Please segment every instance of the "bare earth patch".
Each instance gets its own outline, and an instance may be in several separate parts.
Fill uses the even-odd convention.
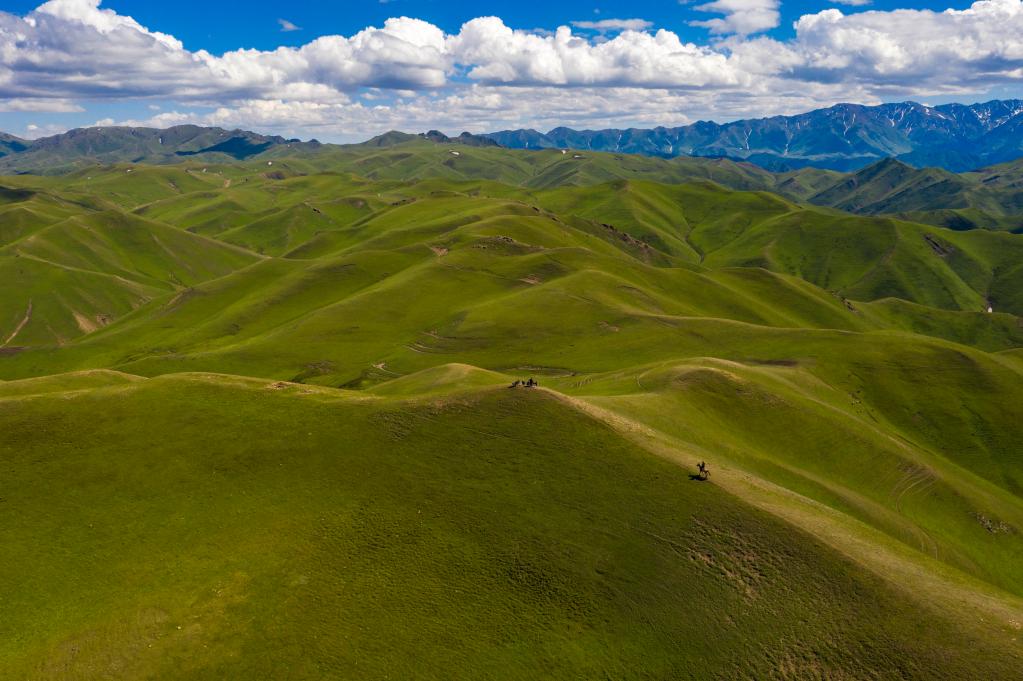
[[[26,314],[13,331],[3,342],[2,346],[6,346],[15,339],[22,330],[26,324],[30,321],[33,309],[33,302],[30,300],[27,307]]]
[[[100,314],[93,318],[91,318],[76,311],[71,310],[77,325],[82,332],[87,334],[97,330],[107,325],[112,321],[112,316],[105,314]]]

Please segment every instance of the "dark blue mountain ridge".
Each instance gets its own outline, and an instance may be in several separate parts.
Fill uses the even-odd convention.
[[[561,148],[641,154],[669,158],[680,156],[727,157],[749,161],[771,170],[781,171],[810,166],[845,171],[859,169],[885,158],[895,158],[915,167],[939,167],[958,173],[1023,157],[1023,100],[995,100],[971,105],[949,104],[932,107],[913,102],[876,105],[841,104],[797,115],[741,120],[723,124],[705,121],[679,127],[577,130],[560,126],[544,134],[534,130],[513,130],[484,134],[504,147],[527,149]]]
[[[950,104],[933,107],[911,102],[871,106],[844,104],[796,115],[743,120],[722,124],[706,121],[674,128],[582,130],[560,127],[545,133],[527,129],[451,137],[436,131],[415,135],[391,131],[363,144],[371,146],[385,146],[417,139],[470,146],[496,145],[513,149],[559,148],[637,154],[670,159],[683,156],[733,159],[748,162],[778,173],[809,167],[851,172],[891,157],[916,168],[935,167],[959,173],[1023,158],[1023,100],[998,100],[974,105]],[[187,159],[214,161],[248,160],[265,154],[329,154],[344,147],[238,130],[182,125],[162,129],[139,127],[90,127],[29,141],[0,132],[0,174],[31,172],[65,172],[88,165],[123,162],[172,163]]]

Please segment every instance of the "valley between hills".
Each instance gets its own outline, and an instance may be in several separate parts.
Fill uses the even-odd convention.
[[[88,162],[53,173],[0,177],[0,676],[13,679],[262,678],[762,678],[1023,679],[1023,211],[1017,202],[1019,161],[963,175],[884,161],[849,174],[811,168],[777,173],[727,159],[660,159],[610,153],[516,150],[394,134],[360,146],[290,148],[286,142],[233,159],[230,146],[170,163]],[[531,377],[538,388],[509,387]]]

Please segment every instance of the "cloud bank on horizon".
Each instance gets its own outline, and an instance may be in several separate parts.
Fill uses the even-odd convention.
[[[140,120],[109,119],[97,122],[163,126],[186,123],[240,127],[329,140],[355,140],[389,129],[495,130],[510,127],[679,125],[701,118],[723,119],[797,112],[842,101],[873,103],[899,98],[967,96],[1023,86],[1023,0],[978,0],[963,10],[849,10],[867,0],[835,0],[847,9],[833,7],[797,18],[791,38],[777,39],[763,34],[778,25],[780,0],[714,0],[693,5],[705,18],[690,23],[707,30],[706,42],[691,42],[642,18],[575,21],[550,31],[514,29],[494,15],[472,19],[450,34],[424,20],[401,16],[349,36],[325,35],[298,47],[281,46],[273,50],[240,49],[219,54],[187,49],[180,40],[101,6],[100,0],[50,0],[23,16],[0,11],[0,111],[86,113],[97,103],[170,101],[173,108]],[[292,22],[280,19],[283,32],[299,30]]]

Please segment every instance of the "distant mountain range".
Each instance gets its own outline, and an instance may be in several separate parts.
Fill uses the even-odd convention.
[[[170,164],[190,159],[211,163],[248,160],[264,154],[274,157],[340,149],[344,146],[265,135],[243,130],[183,125],[163,129],[139,127],[97,127],[74,129],[62,134],[27,141],[0,131],[0,174],[40,173],[58,174],[97,164],[125,163]],[[498,143],[488,137],[463,132],[460,136],[451,138],[436,130],[418,135],[394,131],[376,137],[358,146],[388,146],[412,140],[425,139],[436,143],[483,147],[498,147]]]
[[[21,152],[30,146],[32,142],[18,138],[9,134],[0,132],[0,157]]]
[[[675,129],[677,135],[693,135],[692,128],[717,129],[717,140],[747,129],[751,154],[742,160],[740,153],[666,157],[642,146],[669,129],[591,132],[575,132],[562,127],[548,135],[527,131],[450,137],[435,130],[420,134],[391,131],[358,145],[336,145],[233,130],[186,125],[164,129],[121,127],[85,128],[31,141],[0,133],[0,175],[25,173],[58,174],[121,163],[171,164],[190,161],[206,164],[300,160],[309,168],[323,170],[346,168],[366,177],[383,176],[393,164],[408,164],[400,150],[414,150],[427,145],[455,145],[490,150],[468,176],[526,183],[508,165],[532,168],[531,154],[499,147],[606,148],[633,156],[576,152],[565,156],[549,148],[546,152],[564,160],[550,169],[569,184],[591,184],[639,176],[673,184],[709,180],[732,189],[770,191],[793,200],[868,215],[885,215],[962,230],[980,228],[1023,233],[1023,140],[1018,132],[1023,102],[1004,102],[968,107],[953,105],[931,109],[917,105],[887,105],[883,107],[838,107],[799,116],[717,126],[708,123]],[[976,166],[961,159],[1012,157],[1018,159],[972,172],[955,172],[939,167],[913,167],[928,155],[950,164],[952,139],[987,128],[986,141],[958,151],[958,167]],[[769,163],[765,151],[769,126],[792,135],[786,156]],[[809,156],[812,138],[834,149],[839,134],[850,144],[856,155]],[[442,169],[422,168],[422,176],[459,174],[449,157]],[[921,148],[895,156],[882,154],[881,148],[894,152],[910,144],[912,138]],[[842,110],[850,112],[849,127],[837,128]],[[854,166],[854,171],[842,172],[813,165]],[[349,169],[352,153],[363,159],[358,167]],[[375,159],[365,158],[366,148],[381,150]],[[452,150],[453,157],[469,164],[470,157]],[[996,155],[993,140],[1004,138]],[[939,140],[924,146],[924,139]],[[706,150],[727,151],[718,146]]]
[[[199,156],[216,161],[244,160],[272,149],[284,148],[307,151],[323,146],[317,141],[303,142],[299,140],[259,134],[247,131],[183,125],[164,129],[133,127],[97,127],[76,129],[60,134],[31,141],[0,133],[0,173],[63,172],[89,165],[125,162],[162,164],[176,162]]]
[[[971,105],[952,104],[930,107],[912,102],[871,106],[844,104],[797,115],[744,120],[724,124],[702,121],[678,128],[579,130],[561,127],[544,134],[534,130],[510,130],[485,135],[505,147],[524,149],[561,148],[641,154],[669,158],[679,156],[719,156],[746,160],[772,170],[789,170],[808,166],[846,171],[858,169],[890,156],[916,167],[935,166],[958,173],[1023,157],[1023,100],[1003,100]]]
[[[851,172],[892,157],[914,167],[935,167],[954,172],[970,171],[1023,157],[1023,100],[1003,100],[971,105],[952,104],[930,107],[913,102],[875,106],[845,104],[797,115],[745,120],[722,124],[704,121],[676,128],[583,130],[560,127],[545,133],[528,129],[449,137],[435,130],[418,135],[391,131],[365,144],[387,144],[419,137],[440,143],[479,146],[495,145],[513,149],[570,149],[646,155],[656,157],[723,157],[750,162],[777,173],[809,167]],[[86,128],[31,141],[0,133],[0,173],[63,172],[91,164],[121,162],[171,163],[199,155],[212,161],[244,160],[265,152],[313,152],[329,145],[235,130],[184,125],[165,129],[122,127]]]

